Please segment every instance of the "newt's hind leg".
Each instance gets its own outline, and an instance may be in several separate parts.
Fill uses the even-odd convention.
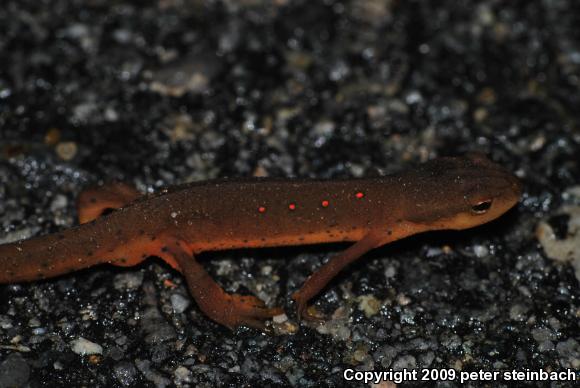
[[[79,221],[82,224],[93,220],[103,215],[109,210],[120,208],[140,197],[142,194],[132,187],[123,183],[117,182],[100,187],[95,187],[84,190],[80,195],[77,202]]]
[[[237,327],[243,325],[264,331],[266,320],[283,313],[282,308],[269,308],[265,306],[264,302],[253,296],[245,296],[237,294],[230,294],[224,291],[195,259],[192,252],[182,244],[177,243],[172,246],[166,246],[159,256],[178,269],[185,277],[191,295],[195,300],[202,311],[211,319],[233,330]]]

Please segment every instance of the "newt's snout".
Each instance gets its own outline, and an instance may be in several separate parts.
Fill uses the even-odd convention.
[[[519,179],[514,175],[508,174],[510,175],[511,185],[512,190],[515,197],[520,198],[522,194],[523,190],[523,184],[521,180]]]

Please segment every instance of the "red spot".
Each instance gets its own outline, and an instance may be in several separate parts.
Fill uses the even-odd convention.
[[[330,203],[329,202],[328,200],[324,200],[321,202],[321,206],[324,207],[328,207]]]
[[[296,204],[294,203],[290,203],[288,206],[289,209],[291,210],[295,210],[296,208]]]
[[[360,199],[364,197],[364,193],[362,192],[357,192],[355,195],[357,199]]]
[[[265,213],[266,211],[266,207],[262,206],[258,207],[258,212],[261,213]]]

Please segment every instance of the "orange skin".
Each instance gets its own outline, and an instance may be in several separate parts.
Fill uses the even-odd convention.
[[[267,308],[262,301],[254,297],[226,293],[193,257],[199,252],[241,248],[297,245],[347,241],[355,242],[352,246],[331,259],[307,279],[303,286],[291,296],[297,304],[298,316],[305,316],[307,302],[318,293],[346,266],[370,250],[396,240],[424,231],[471,228],[497,218],[517,203],[521,194],[521,184],[516,177],[479,154],[471,154],[465,157],[436,159],[411,170],[388,176],[375,178],[334,180],[264,179],[210,181],[179,186],[154,195],[142,196],[129,186],[117,184],[84,192],[79,199],[79,216],[81,225],[59,233],[30,239],[0,246],[0,283],[13,283],[48,278],[104,263],[132,267],[150,256],[157,256],[184,275],[190,292],[201,310],[213,320],[232,329],[242,325],[263,329],[266,320],[283,312],[280,308]],[[117,209],[109,214],[103,215],[108,209]]]

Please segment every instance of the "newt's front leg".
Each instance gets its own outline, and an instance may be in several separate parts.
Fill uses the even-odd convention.
[[[177,264],[179,271],[185,276],[190,293],[197,303],[200,309],[211,319],[233,330],[237,327],[243,325],[261,330],[265,329],[265,321],[284,312],[281,308],[267,308],[263,301],[253,296],[245,296],[237,294],[230,294],[224,291],[195,259],[192,252],[183,244],[176,244],[167,247],[160,256],[169,262]]]
[[[356,260],[369,251],[387,242],[385,237],[377,232],[371,232],[344,251],[332,258],[308,278],[300,289],[292,295],[292,299],[297,303],[297,313],[299,318],[303,317],[310,320],[317,320],[308,314],[306,310],[308,301],[317,294],[344,268],[349,264]]]

